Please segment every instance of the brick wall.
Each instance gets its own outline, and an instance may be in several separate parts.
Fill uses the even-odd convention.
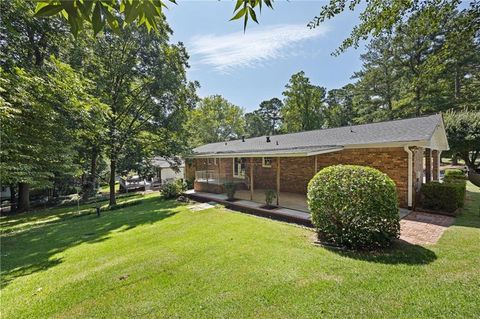
[[[364,148],[362,149],[349,149],[325,154],[317,155],[317,172],[327,166],[339,164],[348,164],[368,166],[374,167],[387,174],[396,184],[400,206],[407,207],[408,185],[408,155],[403,148]],[[280,159],[280,179],[281,191],[285,192],[302,193],[306,193],[308,183],[315,173],[315,156],[309,157],[288,157]],[[254,189],[262,189],[269,188],[276,189],[276,173],[278,160],[274,158],[271,169],[262,167],[262,158],[253,158],[254,172]],[[209,165],[208,169],[217,169],[225,173],[228,178],[232,179],[232,158],[226,159],[217,159],[217,166]],[[205,159],[196,159],[193,166],[198,170],[203,170],[207,167]],[[247,159],[247,164],[246,173],[250,177],[250,159]],[[412,173],[421,172],[421,168],[414,168]]]
[[[319,170],[327,166],[338,164],[348,164],[368,166],[376,168],[389,176],[396,184],[399,202],[402,207],[407,207],[408,185],[408,155],[403,148],[363,148],[361,149],[348,149],[336,152],[318,155],[317,156],[317,169]]]

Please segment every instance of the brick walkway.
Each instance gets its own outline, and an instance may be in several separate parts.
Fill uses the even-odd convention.
[[[439,240],[443,233],[454,221],[453,217],[420,212],[413,212],[400,221],[401,232],[400,239],[404,240],[412,244],[434,244]]]

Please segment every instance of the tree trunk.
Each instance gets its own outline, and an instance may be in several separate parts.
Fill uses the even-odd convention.
[[[91,155],[90,172],[86,179],[86,184],[84,188],[84,192],[83,196],[85,199],[91,196],[95,195],[95,190],[97,179],[97,170],[98,154],[98,150],[96,146],[93,146]]]
[[[458,67],[458,65],[455,69],[454,88],[454,97],[455,99],[459,99],[460,97],[460,88],[461,90],[460,83],[460,73]]]
[[[420,102],[421,94],[421,90],[419,86],[417,86],[415,90],[415,102],[416,100],[415,107],[416,111],[415,109],[416,116],[421,116],[421,107]]]
[[[14,213],[16,211],[17,207],[16,189],[16,185],[12,184],[9,186],[10,190],[10,213]]]
[[[110,179],[109,184],[110,190],[109,201],[109,205],[112,206],[116,205],[115,188],[116,165],[116,159],[112,158],[110,162]]]
[[[29,185],[26,183],[19,183],[19,188],[18,207],[18,211],[21,212],[27,211],[30,207],[29,196]]]

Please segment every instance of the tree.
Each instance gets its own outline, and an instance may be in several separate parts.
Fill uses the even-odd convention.
[[[367,52],[361,55],[362,65],[362,70],[354,73],[353,78],[358,79],[357,88],[357,97],[360,117],[357,122],[369,122],[381,120],[390,120],[394,118],[394,103],[398,98],[399,72],[394,59],[395,55],[391,33],[386,33],[375,38],[366,46]]]
[[[13,193],[18,185],[19,191],[19,210],[26,210],[29,206],[29,191],[31,187],[43,188],[52,187],[63,177],[69,178],[77,173],[77,167],[73,161],[77,141],[76,128],[84,122],[81,114],[97,101],[88,93],[89,81],[78,75],[67,65],[60,61],[67,48],[71,45],[68,29],[63,20],[55,18],[51,19],[34,18],[34,3],[15,0],[0,2],[0,8],[2,12],[2,23],[0,27],[0,66],[4,80],[5,98],[8,108],[2,108],[2,183],[8,182]],[[15,208],[16,199],[12,196],[12,208]]]
[[[358,48],[361,41],[366,39],[371,36],[375,37],[385,32],[390,32],[399,21],[404,21],[417,14],[428,11],[427,18],[431,26],[437,23],[441,22],[441,16],[435,13],[440,11],[448,7],[450,11],[457,9],[461,2],[457,0],[449,1],[413,0],[414,1],[394,0],[385,1],[381,0],[369,1],[353,0],[349,1],[343,0],[330,0],[328,4],[321,7],[319,14],[313,18],[308,25],[311,28],[315,28],[325,21],[333,18],[346,10],[355,11],[358,7],[362,7],[362,11],[359,13],[360,23],[352,29],[349,37],[344,40],[334,54],[338,55],[351,47]],[[472,1],[468,10],[478,11],[480,7],[478,2]],[[474,24],[469,27],[475,27]]]
[[[144,25],[149,31],[153,28],[156,32],[162,25],[164,18],[162,11],[167,3],[176,3],[176,0],[145,0],[141,1],[123,0],[118,1],[108,0],[93,0],[89,1],[77,0],[47,0],[43,1],[39,1],[36,10],[36,16],[51,16],[59,14],[65,18],[70,25],[71,32],[76,35],[84,26],[84,22],[89,21],[96,35],[107,26],[118,33],[124,26],[128,26],[134,23],[139,26]],[[231,20],[243,18],[245,31],[249,18],[258,23],[256,15],[256,10],[261,11],[263,4],[273,9],[273,0],[237,0],[234,10],[234,15]]]
[[[284,106],[281,111],[282,119],[283,117],[282,131],[289,133],[317,129],[322,128],[324,120],[323,107],[326,92],[325,88],[311,84],[309,78],[304,75],[306,74],[302,71],[292,75],[282,95],[285,95]]]
[[[71,36],[68,32],[68,27],[63,20],[56,17],[50,19],[34,18],[34,11],[35,3],[28,1],[16,0],[0,2],[0,10],[2,13],[0,28],[0,66],[7,71],[17,67],[28,69],[39,68],[43,65],[44,61],[52,54],[58,57],[61,53],[61,48],[68,47]]]
[[[0,150],[0,158],[1,182],[12,187],[19,186],[19,197],[18,210],[23,211],[29,209],[29,191],[32,186],[42,188],[51,187],[56,176],[65,175],[76,176],[77,167],[74,162],[78,125],[83,119],[83,113],[88,110],[89,106],[96,103],[95,99],[88,95],[86,88],[89,82],[76,74],[69,66],[53,58],[44,63],[44,69],[29,71],[19,68],[9,71],[1,71],[1,77],[5,80],[4,105],[1,110],[1,119],[2,127],[1,134],[2,146]]]
[[[339,89],[333,89],[329,91],[327,95],[326,102],[327,107],[325,111],[325,127],[337,127],[344,126],[352,124],[354,117],[354,109],[353,102],[355,85],[349,84]]]
[[[396,22],[393,31],[374,37],[367,47],[367,53],[360,55],[363,62],[362,70],[353,74],[358,80],[354,102],[357,115],[355,121],[359,123],[408,117],[445,111],[451,109],[475,108],[480,98],[478,94],[480,55],[478,35],[472,25],[478,24],[480,13],[469,10],[458,12],[448,5],[442,7],[432,6],[415,13],[405,21]]]
[[[259,109],[252,112],[245,114],[245,132],[246,136],[251,137],[256,137],[265,135],[269,135],[271,132],[271,127],[269,124],[259,112]]]
[[[131,28],[123,30],[118,33],[108,30],[94,40],[92,49],[95,53],[94,59],[85,60],[85,73],[97,83],[96,94],[103,103],[108,106],[106,148],[110,169],[110,205],[116,205],[115,190],[115,181],[118,160],[127,145],[143,132],[152,133],[151,144],[158,140],[158,145],[165,146],[160,152],[164,155],[184,150],[184,137],[182,129],[187,112],[192,106],[190,102],[194,99],[196,85],[189,85],[186,80],[186,72],[188,56],[182,44],[173,45],[167,43],[171,30],[165,25],[158,26],[159,32],[149,33],[141,28]]]
[[[452,111],[446,112],[444,117],[445,127],[451,151],[454,155],[457,154],[464,160],[466,165],[473,170],[480,165],[476,162],[480,154],[480,111],[469,111],[465,110],[463,111]]]
[[[281,124],[281,111],[283,107],[283,104],[281,100],[277,98],[272,98],[272,99],[261,102],[258,110],[258,114],[262,117],[269,127],[270,132],[266,134],[275,134]]]
[[[187,125],[192,137],[192,142],[194,146],[208,143],[219,142],[238,138],[244,134],[245,121],[243,114],[244,112],[242,108],[231,103],[219,95],[213,95],[202,99],[196,109],[192,111]]]

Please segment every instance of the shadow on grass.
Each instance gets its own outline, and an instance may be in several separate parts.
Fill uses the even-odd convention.
[[[73,218],[61,219],[54,222],[49,222],[34,228],[3,235],[1,239],[1,278],[0,287],[3,288],[16,278],[46,270],[61,263],[63,259],[52,256],[74,246],[84,243],[94,243],[103,241],[108,239],[108,233],[118,229],[124,231],[132,229],[140,225],[151,224],[172,216],[178,212],[173,209],[180,204],[173,201],[162,201],[157,197],[145,198],[141,205],[132,206],[103,213],[100,217],[89,215]]]
[[[86,203],[81,203],[78,208],[81,213],[77,215],[77,204],[64,205],[60,205],[43,209],[40,208],[25,212],[20,213],[8,214],[0,216],[0,226],[2,230],[11,228],[19,224],[30,223],[43,220],[47,217],[51,216],[56,218],[55,223],[60,219],[66,219],[72,217],[76,217],[84,215],[84,210],[93,210],[98,203],[101,206],[108,206],[108,199],[102,199],[95,202],[92,200]],[[137,193],[120,196],[117,196],[117,201],[120,203],[127,201],[131,201],[135,199],[141,200],[143,195]]]
[[[437,257],[434,252],[424,247],[418,245],[414,245],[402,240],[396,240],[391,247],[383,250],[375,251],[360,251],[344,250],[326,247],[325,248],[344,257],[370,262],[377,263],[388,264],[425,265],[435,261]]]

